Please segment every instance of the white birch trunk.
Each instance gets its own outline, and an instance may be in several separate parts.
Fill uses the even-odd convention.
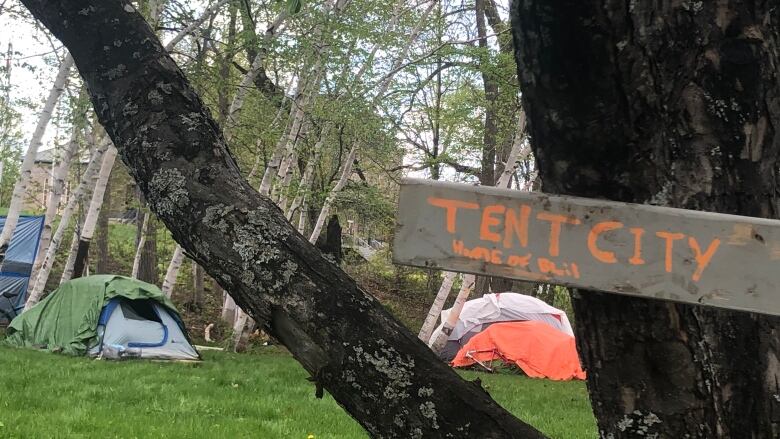
[[[182,265],[184,258],[183,248],[177,244],[170,263],[166,271],[166,274],[162,284],[162,291],[170,300],[175,286],[179,271]]]
[[[223,5],[227,4],[231,0],[221,0],[205,10],[203,14],[189,25],[183,29],[169,42],[165,46],[165,51],[171,51],[181,40],[194,31],[203,23],[216,13]]]
[[[380,84],[379,88],[372,101],[372,106],[376,107],[384,96],[389,88],[396,73],[408,55],[414,42],[419,36],[431,12],[438,2],[432,1],[422,15],[409,35],[406,43],[401,49],[401,51],[394,61],[391,70],[392,73],[386,76]],[[351,173],[355,155],[357,151],[357,142],[354,142],[350,152],[350,157],[344,167],[344,171],[338,183],[330,192],[322,208],[309,240],[311,243],[315,243],[320,234],[331,208],[337,194],[345,185]]]
[[[112,144],[104,155],[97,181],[86,217],[84,221],[84,225],[81,239],[89,241],[93,238],[96,227],[99,214],[103,204],[103,199],[118,151]]]
[[[463,283],[450,312],[441,330],[434,334],[429,345],[435,353],[441,352],[447,342],[448,338],[458,321],[460,314],[465,303],[474,287],[476,278],[473,274],[468,274],[463,277]]]
[[[324,203],[309,239],[309,243],[315,243],[319,236],[330,212],[330,210],[338,194],[345,186],[352,172],[357,150],[357,144],[354,144],[349,153],[343,165],[342,172],[338,182],[331,190]]]
[[[79,244],[77,254],[74,260],[74,265],[69,267],[63,274],[60,283],[66,282],[72,278],[76,269],[85,262],[86,252],[94,235],[98,217],[103,203],[103,199],[107,185],[117,154],[117,149],[111,144],[104,155],[97,181],[95,186],[79,240]],[[78,254],[83,248],[83,253],[80,260]]]
[[[280,106],[269,128],[273,128],[278,125],[284,113],[284,108],[288,98],[286,93],[280,104]],[[247,181],[251,181],[251,180],[256,174],[258,170],[262,155],[258,154],[249,173],[247,177]],[[277,142],[277,144],[273,154],[272,155],[272,159],[283,152],[283,145],[281,145],[281,142]],[[261,143],[258,139],[257,146],[259,147]],[[277,159],[278,162],[278,156]]]
[[[285,213],[287,209],[288,195],[289,187],[295,172],[295,167],[291,165],[297,159],[297,155],[295,151],[285,160],[288,162],[288,166],[286,166],[285,173],[283,176],[278,189],[278,197],[276,201],[277,206]]]
[[[286,134],[282,136],[264,173],[259,192],[267,197],[273,187],[274,178],[278,175],[284,176],[289,166],[289,159],[293,153],[300,139],[307,110],[313,98],[314,93],[319,87],[324,71],[324,64],[321,59],[323,55],[319,53],[319,58],[299,96],[293,101],[291,111],[292,119]]]
[[[239,113],[243,107],[245,99],[263,63],[266,53],[265,49],[272,40],[277,36],[282,24],[289,14],[286,7],[280,12],[276,17],[273,23],[271,23],[264,33],[264,47],[259,51],[245,75],[243,77],[239,85],[235,96],[229,108],[227,120],[229,128],[236,125]],[[225,136],[228,143],[232,138],[232,129],[225,130]]]
[[[441,311],[450,293],[454,282],[458,275],[456,272],[445,272],[442,282],[435,299],[418,334],[418,338],[425,343],[428,343],[431,338],[433,331],[440,316]]]
[[[13,189],[9,208],[4,226],[0,235],[0,253],[4,254],[8,244],[15,230],[24,202],[24,197],[30,180],[35,159],[56,104],[67,85],[69,74],[74,62],[69,52],[60,65],[57,75],[39,117],[24,159],[20,169],[20,175]]]
[[[65,264],[60,280],[60,284],[61,284],[71,279],[73,274],[77,255],[77,251],[80,240],[81,233],[79,232],[83,231],[83,221],[82,224],[74,228],[73,237],[72,235],[71,243],[68,254],[68,258]]]
[[[297,193],[290,206],[286,211],[286,215],[289,222],[296,211],[302,204],[306,195],[311,189],[314,173],[315,166],[319,162],[325,141],[330,131],[331,125],[327,124],[323,129],[318,140],[313,149],[313,154],[307,163],[306,167],[302,176]]]
[[[304,234],[306,222],[307,218],[306,218],[308,211],[308,204],[307,195],[303,194],[299,216],[297,229],[299,233]]]
[[[144,214],[140,237],[134,258],[131,274],[131,278],[137,279],[140,267],[140,263],[142,255],[143,249],[146,243],[146,237],[148,230],[150,219],[150,212],[148,211]]]
[[[529,150],[523,147],[525,139],[526,121],[526,117],[525,112],[521,109],[518,123],[513,140],[512,146],[503,170],[496,183],[496,187],[505,188],[509,188],[511,184],[512,178],[516,170],[520,160],[525,159]]]
[[[237,349],[239,344],[245,328],[247,326],[247,322],[250,320],[248,315],[239,308],[237,308],[236,318],[233,327],[232,342],[232,346],[234,353]]]
[[[225,321],[232,324],[236,321],[237,306],[235,302],[232,297],[228,293],[224,293],[223,307],[222,309],[221,318]]]
[[[109,141],[105,141],[96,148],[78,186],[61,213],[60,221],[47,249],[39,270],[35,278],[31,278],[32,287],[25,305],[25,311],[39,302],[43,293],[55,260],[56,253],[60,246],[66,230],[79,203],[90,194],[92,189],[95,185],[98,172],[103,161],[103,156],[109,145]],[[73,256],[75,262],[75,254]]]
[[[44,223],[40,238],[38,250],[31,274],[30,279],[35,279],[40,268],[50,243],[52,235],[52,224],[56,215],[65,187],[66,180],[72,159],[78,150],[78,128],[74,127],[71,137],[62,157],[52,173],[52,181],[51,192],[47,204],[44,219]]]

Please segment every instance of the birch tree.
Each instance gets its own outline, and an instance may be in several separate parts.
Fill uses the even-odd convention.
[[[19,172],[20,174],[12,193],[10,205],[0,237],[0,256],[4,255],[17,224],[23,206],[24,198],[31,176],[34,163],[44,135],[51,118],[54,109],[68,82],[70,72],[74,62],[70,54],[66,54],[60,65],[56,76],[40,114]]]
[[[67,177],[72,158],[78,153],[79,143],[79,127],[74,126],[69,140],[61,158],[55,167],[52,174],[52,184],[44,216],[44,222],[38,247],[38,252],[33,267],[30,278],[35,279],[50,244],[52,235],[52,227],[54,219],[57,213],[61,198],[65,190],[65,181]]]
[[[171,298],[177,278],[177,276],[184,259],[184,255],[183,248],[177,244],[174,250],[174,252],[165,274],[161,289],[164,294],[169,298]]]
[[[62,211],[57,229],[53,235],[35,279],[31,278],[31,286],[25,306],[26,310],[38,303],[42,296],[55,260],[56,253],[60,246],[63,238],[79,203],[91,194],[92,188],[96,185],[97,176],[102,164],[104,154],[111,143],[107,140],[100,143],[95,147],[89,163],[78,186]],[[75,259],[75,251],[69,253]],[[65,266],[69,266],[72,267],[72,263]]]
[[[83,275],[87,262],[90,246],[96,227],[99,214],[103,204],[103,198],[108,182],[117,154],[117,149],[111,144],[105,153],[87,212],[73,261],[72,272],[68,263],[61,279],[61,283],[69,280],[74,277],[77,278]]]
[[[371,107],[376,108],[387,92],[391,84],[394,77],[400,70],[407,58],[413,44],[420,34],[437,2],[433,1],[428,4],[421,17],[409,34],[405,43],[401,48],[400,52],[393,62],[389,73],[381,80],[373,98]],[[359,145],[357,139],[353,144],[347,157],[342,166],[342,174],[336,185],[332,188],[327,197],[319,214],[313,230],[308,240],[313,243],[317,240],[327,219],[333,204],[339,192],[343,189],[351,174],[353,163],[355,159]]]
[[[138,278],[142,254],[146,243],[147,235],[149,227],[150,217],[150,212],[146,211],[144,214],[142,223],[140,236],[136,250],[132,266],[131,277],[136,279]]]

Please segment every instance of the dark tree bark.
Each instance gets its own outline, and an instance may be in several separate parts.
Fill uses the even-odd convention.
[[[339,268],[327,260],[285,220],[282,212],[268,199],[257,194],[242,177],[218,127],[199,98],[145,22],[129,3],[113,0],[24,0],[25,6],[69,48],[88,87],[96,112],[153,210],[194,260],[202,265],[269,334],[281,341],[312,376],[318,389],[326,389],[372,436],[413,438],[466,437],[501,438],[540,437],[540,433],[515,418],[495,403],[478,384],[466,383]]]
[[[718,2],[632,2],[609,0],[514,0],[512,15],[514,41],[532,141],[546,192],[773,218],[777,218],[780,86],[776,72],[780,59],[780,8],[777,2],[723,0]],[[778,318],[581,291],[573,295],[579,350],[588,374],[588,384],[602,437],[770,438],[780,436],[780,363],[778,359]]]
[[[342,260],[342,229],[339,222],[338,215],[332,215],[327,224],[325,232],[321,234],[316,243],[316,247],[324,254],[330,256],[336,264],[340,264]]]
[[[475,12],[479,47],[485,51],[480,62],[480,70],[482,78],[485,97],[485,116],[481,164],[480,184],[494,186],[496,181],[495,174],[496,150],[498,133],[497,116],[498,85],[494,76],[490,70],[485,17],[485,0],[475,0]]]

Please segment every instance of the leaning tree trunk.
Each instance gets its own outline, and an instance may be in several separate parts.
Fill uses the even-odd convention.
[[[149,220],[144,232],[144,243],[140,250],[141,251],[137,276],[137,279],[152,284],[157,285],[159,281],[159,276],[157,262],[157,222],[154,216],[150,214]]]
[[[780,166],[780,83],[776,69],[780,62],[780,10],[776,2],[722,0],[717,2],[651,2],[515,0],[512,13],[515,48],[532,141],[545,192],[575,195],[777,219],[778,170]],[[723,437],[768,438],[780,435],[780,349],[780,321],[774,317],[583,291],[573,294],[579,352],[588,374],[588,384],[602,437],[619,438],[639,437],[704,438]]]
[[[202,267],[196,263],[192,263],[193,290],[192,303],[195,309],[199,310],[203,307],[205,274]]]
[[[117,154],[117,148],[112,145],[108,149],[104,154],[100,170],[86,215],[76,251],[73,261],[72,271],[69,269],[64,272],[61,279],[61,283],[83,275],[88,259],[90,245],[95,232],[98,216],[103,204],[103,198]]]
[[[9,208],[0,237],[0,255],[3,255],[16,228],[24,203],[24,198],[32,173],[32,169],[39,148],[42,144],[42,140],[54,109],[68,82],[68,77],[75,60],[68,53],[61,63],[57,75],[39,116],[36,127],[33,133],[23,161],[19,171],[19,177],[13,189]]]
[[[313,244],[317,241],[326,221],[329,217],[331,208],[339,193],[346,185],[352,172],[357,150],[357,142],[352,147],[342,166],[342,171],[339,179],[334,187],[330,191],[324,202],[319,214],[313,230],[309,237],[309,242]]]
[[[166,297],[171,298],[176,282],[178,273],[183,262],[184,258],[184,253],[182,247],[177,244],[166,272],[161,289],[166,296]]]
[[[136,249],[131,272],[131,277],[135,279],[139,279],[139,272],[141,264],[142,255],[146,245],[151,213],[147,211],[144,215],[139,229]]]
[[[39,242],[37,253],[30,278],[34,280],[42,264],[49,245],[51,241],[53,224],[55,218],[58,210],[61,198],[65,190],[65,183],[73,156],[77,154],[79,144],[78,139],[79,127],[74,126],[67,146],[59,162],[54,168],[52,175],[52,185],[44,216],[44,223]]]
[[[61,213],[59,224],[49,244],[44,258],[33,282],[32,277],[30,291],[25,306],[25,311],[36,304],[42,296],[52,268],[55,261],[55,257],[71,219],[79,203],[90,194],[103,160],[103,156],[109,145],[108,140],[97,146],[83,175],[81,181]]]
[[[450,367],[442,362],[345,273],[322,257],[289,223],[268,198],[260,195],[243,179],[216,123],[177,65],[164,50],[148,25],[130,4],[115,0],[82,0],[80,9],[63,0],[23,0],[24,4],[70,49],[90,91],[95,109],[157,217],[163,221],[176,239],[263,327],[266,332],[282,342],[312,376],[320,395],[324,388],[374,437],[407,437],[418,438],[471,437],[500,438],[541,437],[539,433],[501,408],[477,385],[463,381]],[[122,36],[123,45],[110,44],[117,34]]]

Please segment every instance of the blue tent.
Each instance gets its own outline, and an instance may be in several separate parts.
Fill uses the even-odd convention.
[[[0,323],[6,324],[22,310],[27,298],[27,290],[33,265],[38,251],[39,243],[44,221],[44,216],[21,216],[10,242],[4,259],[0,264]],[[5,217],[0,217],[0,231],[5,223]]]

